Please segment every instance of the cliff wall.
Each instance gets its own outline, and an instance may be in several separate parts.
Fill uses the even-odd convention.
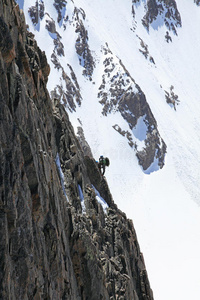
[[[67,114],[62,105],[55,99],[51,102],[46,86],[50,69],[44,53],[39,49],[32,33],[27,31],[23,13],[13,0],[1,0],[0,5],[0,299],[84,299],[98,300],[103,299],[152,300],[153,296],[150,286],[143,258],[141,253],[132,221],[127,219],[125,214],[118,209],[113,200],[106,181],[100,174],[94,160],[90,156],[85,157],[75,135]]]

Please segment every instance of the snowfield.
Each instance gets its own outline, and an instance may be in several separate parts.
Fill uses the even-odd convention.
[[[135,14],[135,20],[132,14],[132,1],[110,0],[74,0],[74,4],[68,0],[66,9],[62,10],[63,17],[67,16],[72,20],[74,5],[84,10],[86,17],[84,21],[84,25],[88,32],[88,43],[92,54],[95,60],[95,66],[91,82],[82,74],[83,68],[80,64],[75,48],[77,36],[74,29],[73,23],[68,22],[64,31],[62,24],[63,20],[56,24],[56,29],[62,38],[65,56],[59,57],[59,61],[64,68],[69,70],[68,63],[73,67],[81,91],[82,101],[81,107],[77,105],[76,112],[70,113],[70,118],[74,128],[82,124],[86,138],[92,150],[95,160],[101,155],[108,156],[111,162],[105,173],[114,201],[133,221],[144,257],[148,274],[155,300],[200,300],[200,294],[200,142],[200,37],[199,33],[200,25],[200,8],[193,1],[183,0],[176,0],[177,6],[181,16],[182,27],[177,28],[177,36],[169,31],[172,41],[167,43],[165,37],[167,29],[161,17],[151,25],[148,32],[142,24],[141,20],[145,14],[145,8],[146,0],[141,1],[134,6]],[[156,160],[145,173],[139,165],[133,149],[128,144],[126,139],[112,128],[116,124],[125,130],[130,130],[129,126],[118,111],[111,113],[106,116],[102,116],[102,107],[97,96],[102,80],[104,69],[103,65],[104,55],[102,49],[107,44],[112,53],[115,61],[121,60],[135,81],[145,94],[148,103],[157,122],[159,132],[167,146],[167,152],[165,160],[165,166],[160,170]],[[54,35],[50,35],[45,28],[46,20],[49,16],[56,21],[57,17],[57,11],[50,1],[44,0],[45,12],[49,13],[34,27],[28,13],[28,8],[34,4],[31,0],[18,0],[20,7],[24,10],[27,22],[37,41],[40,48],[45,51],[51,67],[51,71],[48,82],[48,88],[51,92],[55,86],[60,83],[60,74],[51,61],[51,57],[54,47]],[[132,132],[132,137],[142,149],[147,129],[141,119]],[[165,91],[169,92],[172,85],[180,101],[175,109],[166,102]],[[154,64],[140,52],[141,46],[141,38],[148,47],[149,54],[154,60]]]

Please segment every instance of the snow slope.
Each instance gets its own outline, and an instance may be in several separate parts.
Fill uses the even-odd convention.
[[[200,177],[200,86],[199,82],[200,74],[200,37],[199,33],[200,23],[200,8],[191,1],[185,0],[176,0],[177,6],[181,16],[182,26],[177,29],[177,36],[170,32],[172,42],[167,43],[165,39],[166,29],[161,18],[150,26],[148,32],[141,21],[145,13],[146,0],[140,1],[134,6],[135,14],[135,20],[132,14],[132,1],[110,0],[106,1],[90,0],[74,0],[75,3],[68,1],[66,9],[62,10],[63,17],[67,15],[71,22],[66,23],[65,31],[62,25],[63,19],[55,25],[64,45],[64,56],[59,57],[59,61],[64,68],[69,71],[68,63],[72,66],[81,90],[82,104],[76,107],[76,111],[69,115],[74,127],[80,126],[81,122],[87,140],[96,159],[101,155],[107,155],[110,159],[111,163],[105,174],[113,197],[119,208],[126,213],[129,218],[133,219],[141,249],[144,256],[149,277],[155,300],[200,300],[200,276],[198,271],[200,267],[200,187],[199,183]],[[131,130],[118,111],[102,116],[102,107],[97,96],[102,81],[104,56],[102,50],[106,43],[113,54],[114,60],[120,59],[144,93],[157,122],[159,131],[167,146],[167,153],[163,169],[159,170],[156,160],[148,172],[144,172],[140,166],[132,148],[128,144],[126,139],[113,129],[113,125],[117,124],[125,130]],[[42,50],[46,52],[51,68],[48,84],[49,92],[57,85],[61,83],[59,72],[51,61],[51,55],[53,50],[55,35],[49,33],[45,28],[46,20],[50,17],[57,21],[57,12],[52,3],[44,0],[45,9],[48,14],[34,27],[28,13],[28,8],[33,5],[31,0],[19,0],[18,3],[25,13],[26,19]],[[84,10],[86,17],[83,21],[88,33],[88,43],[92,54],[95,59],[95,66],[91,81],[82,74],[83,68],[80,64],[75,48],[77,36],[74,29],[75,25],[72,19],[74,5]],[[172,84],[180,102],[176,110],[166,103],[165,91],[169,92]],[[141,141],[140,148],[147,129],[142,125],[133,130],[133,137]],[[148,51],[155,63],[150,62],[141,52],[141,38],[148,47]]]

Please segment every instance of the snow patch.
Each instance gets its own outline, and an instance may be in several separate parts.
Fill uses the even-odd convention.
[[[58,22],[60,28],[61,26],[62,28],[63,23],[63,20],[65,16],[66,12],[66,7],[65,5],[62,9],[61,14],[61,19],[59,23]]]
[[[78,186],[78,190],[81,203],[82,208],[82,212],[85,213],[86,213],[85,203],[84,202],[84,198],[81,186],[79,184]]]
[[[60,161],[59,155],[57,152],[56,159],[56,164],[58,169],[61,182],[62,189],[67,201],[68,202],[69,202],[68,199],[65,189],[65,181],[64,174],[63,174]]]
[[[96,198],[99,203],[102,207],[104,211],[104,213],[108,214],[107,213],[107,210],[109,207],[107,203],[101,196],[98,190],[92,185],[93,188],[95,192]]]
[[[48,32],[49,36],[53,39],[57,39],[57,33],[51,33],[49,30]]]
[[[155,30],[159,30],[160,27],[164,26],[164,16],[167,11],[166,9],[166,12],[159,13],[155,20],[151,23],[152,28]]]
[[[146,123],[145,125],[145,121],[146,115],[142,116],[138,118],[136,126],[132,129],[132,131],[134,135],[138,140],[139,138],[139,141],[144,141],[146,138],[147,133],[148,129]]]

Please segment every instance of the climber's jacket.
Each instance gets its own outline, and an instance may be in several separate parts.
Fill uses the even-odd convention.
[[[99,159],[98,166],[99,170],[102,175],[103,176],[105,172],[105,167],[108,166],[109,166],[110,162],[108,158],[107,157],[105,158],[102,156],[101,155]]]

